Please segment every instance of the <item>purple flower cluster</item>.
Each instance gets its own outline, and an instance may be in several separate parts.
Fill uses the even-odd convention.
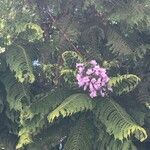
[[[78,63],[76,64],[77,72],[76,78],[78,82],[79,87],[83,87],[84,90],[89,90],[90,96],[92,98],[97,97],[95,96],[101,95],[103,98],[107,93],[107,91],[112,91],[112,88],[108,86],[109,77],[107,76],[106,69],[99,66],[95,60],[91,60],[90,62],[85,64],[83,63]]]

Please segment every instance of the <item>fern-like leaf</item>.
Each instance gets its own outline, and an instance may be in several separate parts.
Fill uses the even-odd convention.
[[[68,134],[69,128],[68,129],[69,124],[68,123],[68,119],[67,122],[63,120],[64,121],[59,123],[61,124],[54,124],[54,125],[47,128],[43,130],[42,131],[42,132],[37,135],[33,138],[33,143],[32,143],[29,145],[27,147],[28,150],[40,150],[44,148],[42,147],[48,147],[46,148],[51,149],[55,147],[57,146],[55,145],[59,145],[61,140],[66,138]]]
[[[34,97],[33,101],[25,110],[24,108],[24,112],[22,112],[21,122],[23,123],[25,120],[32,119],[34,116],[39,115],[42,117],[49,113],[51,111],[55,108],[65,99],[73,93],[70,92],[62,89],[58,89],[58,90],[53,91],[49,93],[41,94],[38,95]]]
[[[24,145],[30,144],[32,141],[32,135],[37,135],[41,130],[42,129],[48,125],[46,117],[48,113],[52,110],[58,105],[66,98],[71,94],[69,93],[71,92],[60,89],[55,91],[54,91],[49,94],[40,94],[35,97],[32,103],[21,111],[20,116],[20,121],[21,127],[19,133],[19,137],[18,146],[16,147],[21,147]],[[24,141],[24,138],[26,134],[26,138],[29,139],[28,142]]]
[[[18,149],[33,142],[32,136],[38,134],[41,129],[45,127],[43,126],[46,126],[46,122],[45,118],[41,118],[41,117],[42,116],[39,115],[35,116],[32,120],[28,120],[28,123],[27,121],[23,124],[22,125],[22,126],[19,131],[19,138],[16,148],[18,148]]]
[[[11,73],[7,73],[0,77],[0,79],[3,83],[5,87],[7,94],[7,101],[9,105],[9,108],[10,110],[13,109],[17,111],[21,111],[22,109],[23,103],[26,104],[28,104],[30,100],[30,93],[27,87],[22,84],[23,83],[17,82],[17,81],[13,76]]]
[[[144,103],[147,108],[150,108],[150,98],[149,87],[149,83],[146,79],[145,81],[142,81],[140,85],[138,87],[138,91],[137,98],[138,102],[142,103],[143,105]]]
[[[87,110],[92,110],[95,105],[94,101],[92,101],[89,97],[84,94],[80,94],[81,93],[77,94],[74,94],[69,97],[62,102],[59,106],[48,115],[48,117],[47,117],[49,122],[53,122],[54,119],[57,118],[62,115],[62,117],[65,117],[70,116],[78,112],[84,111]]]
[[[6,57],[6,61],[9,66],[12,72],[13,70],[15,73],[16,78],[21,82],[27,81],[31,83],[33,83],[35,79],[35,77],[33,73],[32,67],[32,63],[30,58],[26,51],[22,46],[15,44],[16,45],[11,45],[7,50]]]
[[[121,56],[131,54],[129,53],[133,52],[132,48],[130,46],[122,35],[118,32],[111,28],[109,28],[107,32],[107,38],[108,42],[107,45],[110,46],[110,51],[112,51],[112,52],[117,54]]]
[[[76,125],[72,127],[64,149],[67,150],[92,150],[92,136],[93,132],[91,126],[90,122],[89,124],[88,122],[85,118],[85,117],[84,115],[84,119],[83,116],[76,122],[78,123],[74,124]]]
[[[109,82],[110,86],[113,88],[115,93],[119,95],[124,94],[122,93],[127,93],[131,91],[137,86],[140,81],[140,78],[135,75],[131,74],[128,74],[124,75],[120,75],[116,77],[112,77]]]
[[[95,113],[97,117],[106,127],[107,132],[111,135],[113,134],[115,139],[119,139],[119,140],[123,141],[123,139],[127,139],[132,135],[133,135],[138,139],[141,141],[143,141],[147,138],[147,134],[145,130],[145,129],[138,125],[124,109],[118,104],[115,101],[108,99],[104,100],[101,100],[97,105],[97,109]]]
[[[131,1],[124,2],[124,4],[117,8],[110,14],[109,18],[112,22],[113,23],[124,23],[128,27],[128,31],[130,27],[131,28],[135,27],[139,29],[145,28],[143,29],[149,28],[150,24],[149,17],[149,13],[148,13],[150,9],[149,5],[149,1],[145,1],[129,0]],[[125,29],[125,26],[124,27]]]
[[[16,145],[16,149],[19,149],[23,147],[23,145],[26,145],[32,142],[32,138],[30,134],[29,133],[25,133],[23,134],[22,135],[22,136],[19,140],[18,144]]]
[[[97,133],[98,131],[98,138],[96,142],[97,148],[97,150],[137,150],[135,146],[131,140],[126,140],[123,142],[122,142],[118,140],[114,139],[114,137],[109,135],[106,131],[104,125],[102,125],[102,124],[99,120],[96,124],[96,126],[98,130]]]
[[[127,140],[123,142],[122,142],[118,140],[116,140],[112,137],[107,134],[108,135],[104,135],[103,139],[100,143],[98,149],[99,150],[105,150],[103,149],[108,150],[137,150],[136,146],[135,146],[131,140]]]

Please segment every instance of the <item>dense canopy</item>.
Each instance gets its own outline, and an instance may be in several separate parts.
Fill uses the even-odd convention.
[[[149,150],[146,146],[150,141],[150,40],[150,0],[0,0],[0,148],[10,150],[99,150]]]

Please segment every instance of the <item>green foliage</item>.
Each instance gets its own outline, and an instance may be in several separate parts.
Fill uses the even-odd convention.
[[[132,1],[130,0],[129,2],[125,4],[120,7],[119,7],[116,9],[115,10],[110,16],[111,21],[114,22],[118,23],[119,22],[124,23],[124,22],[131,28],[136,27],[140,29],[142,27],[140,26],[145,26],[146,28],[149,27],[150,24],[149,15],[150,6],[149,8],[149,2],[145,0],[146,1],[140,1],[142,2],[134,0]],[[122,13],[119,13],[120,12]]]
[[[20,124],[23,126],[20,128],[19,135],[19,139],[18,143],[17,148],[19,148],[32,142],[32,135],[37,135],[43,128],[43,127],[47,125],[47,121],[46,117],[48,113],[52,110],[64,100],[70,94],[68,91],[60,90],[60,89],[47,94],[49,93],[38,95],[36,96],[31,104],[23,110],[21,111],[20,118]],[[28,140],[25,140],[26,139]]]
[[[56,82],[54,80],[56,76],[56,67],[58,71],[59,73],[60,69],[60,67],[56,64],[43,64],[42,67],[42,69],[46,77],[49,81]],[[59,69],[59,70],[58,70],[58,69]]]
[[[145,104],[145,107],[146,105],[149,109],[150,101],[149,86],[149,82],[145,81],[143,81],[138,87],[138,89],[137,100],[141,103]]]
[[[130,115],[139,125],[144,126],[145,123],[146,113],[136,108],[133,109],[133,108],[129,109],[127,111]]]
[[[150,64],[149,58],[150,54],[149,48],[150,34],[150,4],[149,0],[63,0],[59,1],[53,0],[33,0],[4,0],[0,2],[0,102],[0,130],[2,134],[8,135],[12,134],[14,138],[2,139],[0,134],[0,144],[1,148],[10,149],[16,146],[17,149],[36,150],[52,150],[57,149],[62,146],[65,150],[129,150],[136,150],[135,137],[140,141],[148,140],[146,131],[150,131],[149,110],[150,106],[149,101],[150,82],[149,78]],[[95,60],[103,67],[107,69],[108,76],[110,77],[109,85],[112,87],[113,91],[104,98],[99,96],[99,97],[92,99],[88,97],[89,91],[82,91],[76,83],[76,63],[85,62]]]
[[[135,75],[131,74],[126,74],[128,75],[120,75],[116,77],[112,77],[109,82],[109,85],[113,87],[115,93],[120,95],[124,93],[127,93],[131,91],[137,86],[140,81],[140,78]]]
[[[102,6],[103,1],[95,0],[85,0],[84,5],[84,7],[82,8],[87,9],[87,7],[92,6],[90,5],[95,5],[96,9],[97,10],[101,12],[103,8],[103,4]]]
[[[4,103],[5,97],[5,93],[4,89],[3,89],[1,84],[0,83],[1,88],[0,89],[0,112],[1,114],[4,108]]]
[[[92,141],[93,131],[91,125],[87,120],[86,118],[85,120],[85,116],[81,116],[79,119],[71,129],[70,133],[64,148],[66,149],[64,150],[77,150],[82,149],[91,150],[93,146],[91,145],[93,144]]]
[[[98,134],[98,140],[96,141],[97,145],[97,149],[100,150],[105,150],[103,149],[110,150],[137,150],[137,149],[131,140],[125,140],[122,142],[113,138],[113,136],[111,136],[105,131],[105,127],[99,122],[97,122],[96,125],[98,132],[97,130]]]
[[[64,65],[69,67],[70,65],[70,68],[72,63],[72,66],[75,65],[76,62],[82,62],[83,60],[82,56],[76,52],[72,51],[66,51],[62,54],[62,58],[64,62]]]
[[[74,94],[67,98],[55,109],[47,116],[49,117],[47,117],[49,122],[53,122],[54,119],[57,118],[62,115],[62,117],[65,117],[70,116],[78,112],[80,112],[88,110],[92,110],[95,105],[92,101],[87,95],[79,93],[80,94]]]
[[[31,9],[30,5],[27,4],[27,2],[24,2],[20,0],[19,1],[13,0],[14,1],[7,0],[9,1],[2,1],[0,7],[0,20],[2,20],[0,24],[2,29],[1,34],[3,38],[5,44],[8,45],[12,44],[14,41],[15,38],[16,40],[20,33],[22,33],[28,29],[30,29],[30,32],[28,32],[28,36],[26,33],[26,40],[32,41],[36,39],[41,39],[43,36],[41,27],[37,25],[38,20],[38,16],[37,15],[35,16],[36,11],[35,7],[31,7],[33,8]],[[22,39],[24,39],[23,37],[22,35]]]
[[[113,29],[111,27],[109,30],[108,28],[107,34],[107,38],[108,42],[107,45],[110,46],[110,50],[114,53],[116,53],[120,55],[127,55],[133,52],[132,48],[130,46],[122,35]]]
[[[111,150],[109,149],[114,150],[137,150],[137,149],[133,143],[129,140],[127,140],[122,143],[121,141],[115,140],[113,139],[115,138],[113,138],[107,134],[103,136],[103,140],[101,141],[99,146],[98,149],[99,150],[104,150],[102,149]]]
[[[22,83],[22,82],[26,81],[32,83],[34,82],[35,78],[34,74],[33,73],[32,63],[30,58],[26,51],[22,46],[15,44],[16,45],[12,45],[7,49],[6,58],[7,64],[8,64],[12,72],[13,70],[15,73],[16,78]]]
[[[113,134],[115,139],[118,139],[122,141],[125,139],[127,139],[132,135],[133,135],[138,139],[141,141],[143,141],[147,138],[147,134],[144,128],[143,128],[137,124],[123,108],[118,104],[114,101],[110,99],[107,99],[99,101],[97,105],[97,109],[95,113],[97,117],[106,127],[106,131],[111,135]]]
[[[15,150],[16,136],[12,135],[10,135],[6,133],[7,134],[1,134],[0,139],[0,148],[3,149],[11,150]]]
[[[0,70],[1,74],[5,72],[7,67],[7,65],[5,61],[5,59],[6,58],[2,57],[0,59]]]
[[[16,149],[19,149],[23,147],[23,145],[26,145],[32,142],[32,141],[31,137],[29,133],[25,133],[23,134],[22,134],[20,139],[19,140],[18,144],[16,145]]]
[[[34,97],[33,101],[26,109],[25,108],[23,113],[22,111],[22,116],[21,120],[23,121],[27,119],[31,119],[36,115],[40,115],[42,117],[44,116],[54,109],[60,104],[61,104],[61,102],[71,94],[71,92],[63,90],[64,89],[59,89],[52,92],[43,94],[40,94]]]
[[[33,142],[32,137],[32,136],[37,134],[40,130],[41,129],[43,128],[46,122],[44,118],[42,118],[39,116],[35,116],[32,120],[28,120],[28,123],[26,120],[26,123],[22,123],[21,121],[22,129],[21,127],[18,134],[19,138],[19,139],[17,143],[16,148],[18,149],[24,146],[25,145],[29,144]]]
[[[21,83],[17,82],[13,75],[11,73],[7,73],[0,77],[1,83],[2,81],[4,85],[7,93],[7,101],[9,105],[9,109],[11,110],[14,109],[16,111],[20,111],[22,110],[25,105],[27,105],[30,101],[30,93],[26,86]],[[24,106],[22,105],[24,104]]]
[[[0,112],[4,111],[3,110],[3,106],[4,108],[2,96],[1,94],[0,105]]]
[[[47,148],[51,149],[55,147],[55,146],[59,144],[61,139],[66,137],[68,133],[68,125],[65,125],[62,121],[61,124],[54,124],[53,126],[49,127],[46,129],[42,131],[43,132],[34,137],[33,142],[34,143],[31,143],[28,147],[29,150],[40,150],[47,147]]]
[[[34,23],[30,23],[32,22],[28,23],[24,23],[17,26],[16,32],[19,34],[21,33],[21,38],[25,39],[26,40],[28,39],[29,42],[34,42],[36,40],[42,40],[43,38],[43,31],[40,26]]]

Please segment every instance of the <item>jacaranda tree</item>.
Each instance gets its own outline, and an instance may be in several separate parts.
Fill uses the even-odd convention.
[[[1,149],[14,150],[12,149],[31,150],[134,150],[138,149],[141,142],[148,142],[150,133],[150,45],[150,0],[0,0],[0,145]]]

